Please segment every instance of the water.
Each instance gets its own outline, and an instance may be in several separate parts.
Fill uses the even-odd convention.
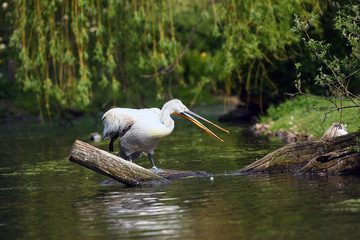
[[[55,124],[41,125],[29,122],[1,124],[0,129],[0,239],[7,239],[262,239],[360,239],[360,178],[355,176],[346,177],[342,176],[312,178],[296,177],[288,174],[245,176],[216,176],[212,181],[210,177],[174,180],[172,185],[156,188],[139,189],[127,188],[116,185],[106,186],[100,184],[106,177],[71,162],[67,158],[75,138],[86,141],[89,134],[94,131],[101,131],[101,125],[90,119],[78,119],[74,128],[59,128]],[[162,140],[155,152],[154,158],[157,166],[166,169],[191,170],[201,170],[213,173],[221,173],[235,171],[285,144],[277,140],[253,135],[247,130],[249,126],[226,126],[231,132],[230,136],[216,131],[226,142],[221,143],[182,119],[176,119],[176,126],[173,134]],[[213,120],[219,112],[203,109],[194,109]],[[151,167],[148,159],[144,157],[136,163],[146,167]],[[94,145],[103,149],[107,149],[107,141]]]

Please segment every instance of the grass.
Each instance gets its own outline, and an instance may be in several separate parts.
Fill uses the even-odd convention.
[[[263,123],[275,122],[270,126],[269,131],[274,132],[278,131],[281,129],[294,132],[306,134],[310,134],[319,139],[327,129],[334,123],[339,123],[340,116],[340,112],[336,111],[328,113],[333,106],[330,102],[326,101],[320,97],[311,97],[299,96],[294,99],[286,101],[276,106],[271,106],[268,110],[266,116],[262,116],[260,120]],[[360,130],[360,109],[356,108],[343,109],[342,123],[347,125],[348,132],[352,132]],[[344,99],[343,106],[348,106],[352,104],[348,101]]]

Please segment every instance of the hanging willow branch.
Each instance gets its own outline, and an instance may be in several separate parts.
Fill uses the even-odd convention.
[[[180,60],[184,55],[189,48],[192,42],[194,33],[195,33],[196,28],[207,18],[204,16],[202,16],[192,27],[189,38],[186,44],[183,49],[172,64],[166,67],[160,71],[158,73],[156,70],[154,74],[145,75],[141,75],[142,78],[154,78],[161,75],[167,75],[175,71],[178,65]],[[220,0],[210,0],[206,5],[205,10],[207,10],[210,5],[220,2]]]
[[[19,84],[25,91],[32,91],[38,100],[40,113],[49,117],[57,112],[69,109],[89,110],[91,106],[105,106],[101,103],[111,102],[115,105],[117,100],[141,97],[140,88],[151,86],[151,93],[157,87],[158,97],[162,95],[164,87],[163,77],[174,72],[179,67],[181,60],[193,67],[190,61],[202,60],[208,68],[198,74],[187,87],[197,90],[197,95],[209,82],[215,90],[222,90],[228,95],[242,92],[243,88],[253,95],[260,92],[260,96],[268,91],[262,91],[269,87],[278,86],[278,83],[262,74],[272,71],[259,68],[258,62],[269,63],[270,68],[276,67],[276,62],[272,63],[268,56],[284,56],[284,47],[297,41],[289,28],[289,23],[293,21],[294,12],[301,16],[302,6],[312,5],[305,9],[314,9],[318,1],[307,0],[279,2],[275,1],[251,0],[238,1],[230,0],[209,0],[205,3],[203,15],[192,25],[187,41],[182,49],[176,38],[175,17],[187,11],[188,6],[196,7],[202,4],[194,1],[183,7],[174,6],[174,0],[143,1],[111,0],[104,1],[94,0],[32,0],[24,1],[11,1],[14,6],[12,16],[15,23],[11,43],[17,52],[17,70],[16,77]],[[212,50],[210,54],[197,54],[200,49],[195,49],[197,59],[186,59],[185,53],[190,51],[197,30],[207,17],[207,10],[212,12],[214,28],[205,34],[214,36],[219,42],[207,47]],[[253,60],[255,65],[248,79],[246,70]],[[155,79],[156,85],[144,80],[148,78]],[[184,83],[184,79],[175,79],[179,85]],[[190,73],[194,68],[188,72],[184,72],[184,76]]]

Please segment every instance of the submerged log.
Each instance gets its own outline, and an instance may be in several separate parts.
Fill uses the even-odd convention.
[[[283,173],[288,172],[302,174],[318,174],[322,175],[327,174],[331,174],[360,172],[360,155],[354,151],[350,151],[348,147],[356,145],[355,138],[360,137],[360,131],[326,140],[317,140],[294,143],[291,143],[269,154],[257,161],[233,173]]]
[[[209,177],[214,176],[214,174],[205,172],[203,171],[191,171],[193,170],[188,171],[172,170],[164,169],[164,172],[158,173],[159,175],[160,176],[168,180],[180,179],[185,178],[190,178]],[[101,183],[105,185],[119,184],[120,182],[113,179],[108,179]]]
[[[74,143],[69,156],[69,160],[107,176],[115,180],[128,186],[144,187],[165,185],[171,183],[171,182],[147,169],[144,168],[136,164],[99,149],[91,145],[81,141],[77,140]]]
[[[172,179],[187,178],[200,177],[204,177],[213,176],[214,174],[202,171],[195,171],[191,170],[187,171],[174,170],[170,170],[166,169],[165,171],[158,174],[166,179]]]
[[[87,143],[77,140],[74,143],[69,156],[69,160],[76,163],[93,170],[104,175],[112,178],[114,180],[107,180],[102,183],[107,184],[121,183],[127,186],[144,187],[152,187],[170,184],[169,179],[212,176],[213,174],[201,171],[189,171],[169,170],[165,170],[158,175],[149,170],[142,167],[136,164],[99,149]]]

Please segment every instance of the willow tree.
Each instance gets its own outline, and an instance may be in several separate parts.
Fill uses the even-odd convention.
[[[201,86],[208,84],[221,89],[225,94],[238,93],[245,89],[249,96],[254,92],[262,101],[263,89],[273,92],[277,91],[277,82],[269,77],[267,67],[275,67],[274,60],[281,60],[287,58],[286,47],[299,41],[298,36],[290,30],[292,26],[294,13],[305,18],[311,10],[319,8],[319,2],[308,0],[252,0],[236,1],[232,0],[200,2],[169,0],[158,0],[154,1],[140,0],[135,1],[121,0],[14,0],[15,10],[14,17],[16,21],[11,41],[17,52],[17,78],[24,90],[29,90],[36,93],[41,115],[45,114],[51,117],[55,109],[86,108],[91,104],[96,94],[100,94],[107,100],[113,99],[114,105],[118,95],[141,95],[141,90],[147,83],[157,87],[154,96],[161,97],[164,92],[163,87],[164,79],[171,73],[184,71],[179,67],[181,58],[191,46],[192,37],[198,24],[210,24],[213,28],[211,37],[217,39],[220,44],[216,46],[209,46],[212,50],[209,75],[199,80]],[[180,43],[176,37],[178,23],[174,22],[173,14],[182,14],[182,11],[195,11],[199,17],[192,27],[188,41]],[[177,77],[175,82],[181,83],[181,79]]]
[[[221,51],[217,52],[215,70],[218,80],[226,94],[235,93],[238,95],[245,95],[246,102],[250,102],[253,95],[257,99],[261,112],[264,92],[268,95],[275,95],[279,94],[278,88],[280,84],[279,79],[270,76],[269,71],[276,69],[279,62],[286,61],[295,56],[299,48],[297,46],[300,40],[299,36],[290,29],[293,27],[294,14],[300,14],[304,19],[308,18],[311,12],[320,12],[326,5],[326,1],[322,1],[321,5],[319,1],[305,0],[298,1],[288,0],[274,0],[270,1],[264,0],[247,0],[241,1],[227,0],[213,9],[214,21],[214,36],[222,40]],[[289,78],[289,82],[293,80]]]
[[[24,1],[15,1],[16,9],[14,16],[16,20],[15,29],[11,39],[13,44],[18,50],[18,56],[17,78],[25,90],[30,90],[36,93],[42,116],[45,109],[48,116],[52,115],[52,107],[61,109],[72,108],[83,108],[91,104],[93,93],[100,89],[107,89],[109,95],[130,93],[129,89],[142,84],[138,81],[140,73],[148,72],[150,68],[156,73],[158,66],[167,65],[175,59],[179,47],[176,41],[173,26],[171,1],[166,0],[152,1],[133,1],[67,0],[63,1],[55,0],[36,0]],[[156,77],[155,83],[161,93],[161,82]]]

